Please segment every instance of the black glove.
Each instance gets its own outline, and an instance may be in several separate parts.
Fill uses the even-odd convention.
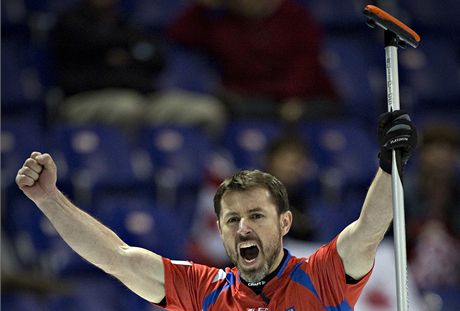
[[[392,168],[392,150],[396,149],[400,151],[400,157],[401,161],[398,165],[398,169],[402,174],[402,168],[407,162],[412,152],[415,148],[417,144],[417,132],[408,114],[402,110],[398,110],[396,111],[384,113],[379,116],[379,123],[378,134],[380,146],[380,151],[379,155],[380,163],[380,167],[387,173],[391,174]]]

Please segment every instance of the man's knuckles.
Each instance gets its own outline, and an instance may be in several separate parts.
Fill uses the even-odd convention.
[[[25,161],[25,166],[38,173],[39,173],[43,170],[43,166],[38,163],[37,162],[35,159],[30,158]]]

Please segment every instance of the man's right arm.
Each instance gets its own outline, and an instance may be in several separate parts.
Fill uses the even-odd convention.
[[[120,239],[115,233],[92,217],[72,204],[56,187],[56,166],[50,155],[33,152],[18,172],[16,180],[19,187],[38,207],[44,213],[67,244],[82,257],[103,270],[117,278],[135,293],[150,302],[158,303],[165,297],[164,278],[164,268],[161,256],[145,249],[129,246]]]

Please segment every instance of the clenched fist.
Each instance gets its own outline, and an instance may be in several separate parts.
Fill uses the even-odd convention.
[[[39,152],[32,152],[29,158],[25,160],[24,164],[19,170],[16,176],[16,182],[19,187],[24,193],[28,197],[37,204],[56,194],[58,191],[56,187],[57,173],[56,166],[51,156],[46,153],[43,154]]]

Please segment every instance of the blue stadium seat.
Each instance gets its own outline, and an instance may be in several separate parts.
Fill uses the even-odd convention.
[[[63,125],[55,127],[50,130],[50,153],[54,156],[61,174],[58,179],[69,179],[75,187],[75,195],[82,194],[77,200],[90,201],[92,196],[98,192],[113,191],[131,191],[142,192],[148,188],[148,168],[138,166],[141,162],[136,161],[133,146],[126,135],[114,126],[94,125]]]
[[[1,129],[1,154],[2,184],[2,189],[5,189],[14,183],[16,174],[18,170],[32,151],[42,151],[45,144],[45,139],[44,132],[40,124],[41,120],[33,117],[8,117],[2,116]]]
[[[458,285],[456,285],[451,286],[447,286],[443,288],[434,289],[431,293],[437,295],[441,298],[442,304],[442,310],[445,311],[456,311],[460,305],[460,297],[458,294],[460,291],[460,286]]]
[[[115,279],[102,272],[97,272],[90,275],[77,275],[70,278],[64,278],[64,284],[68,287],[63,289],[62,293],[57,293],[49,296],[46,302],[46,310],[62,310],[75,311],[79,310],[96,311],[123,310],[120,305],[124,297],[131,293],[127,293],[121,297],[119,289],[122,285]]]
[[[458,46],[447,40],[431,37],[423,37],[422,41],[417,49],[411,49],[401,50],[399,57],[401,70],[400,79],[401,86],[409,90],[412,98],[414,99],[414,111],[418,112],[429,111],[435,111],[439,109],[459,111],[460,89],[460,78],[458,73],[460,70],[460,57],[458,53]]]
[[[360,31],[365,30],[365,19],[363,16],[362,11],[365,5],[364,2],[353,0],[344,0],[340,1],[332,0],[298,0],[307,7],[307,8],[316,19],[329,32],[343,32]]]
[[[2,53],[1,60],[2,70],[1,68],[2,87],[1,91],[2,101],[2,113],[8,112],[9,113],[29,113],[34,112],[34,114],[43,113],[44,107],[44,93],[39,66],[40,50],[32,46],[29,42],[18,40],[14,41],[8,40],[2,43],[1,51]]]
[[[363,120],[369,120],[369,122],[374,122],[380,109],[380,103],[382,95],[386,96],[385,90],[381,91],[385,86],[385,71],[381,69],[384,62],[383,51],[380,60],[374,52],[375,48],[375,42],[367,40],[364,45],[362,37],[356,36],[329,36],[325,41],[324,62],[326,69],[338,88],[340,94],[345,106],[347,112],[351,117]]]
[[[329,179],[336,184],[335,186],[344,191],[360,188],[369,184],[377,168],[377,143],[361,124],[354,121],[329,121],[325,122],[308,123],[303,125],[302,134],[307,134],[312,154],[319,166],[320,173],[325,181]]]
[[[233,158],[235,166],[239,169],[262,169],[265,165],[265,154],[268,144],[281,133],[281,126],[277,122],[267,121],[253,120],[255,121],[234,121],[229,124],[226,130],[223,145],[230,153]]]
[[[311,215],[312,223],[314,230],[314,237],[316,241],[326,242],[331,240],[336,236],[348,225],[359,217],[360,210],[364,201],[364,194],[350,193],[341,198],[325,197],[318,197],[313,199],[310,205],[309,214]]]
[[[8,235],[17,246],[19,259],[22,266],[26,268],[41,267],[46,271],[54,275],[59,275],[65,270],[71,267],[80,271],[90,271],[92,267],[81,259],[63,240],[57,233],[48,220],[32,201],[31,201],[24,196],[16,197],[10,201],[4,213],[5,221],[5,229]]]
[[[102,196],[98,197],[95,203],[96,210],[95,213],[96,218],[106,225],[119,235],[128,245],[146,248],[166,257],[176,259],[183,259],[184,248],[189,228],[183,225],[184,221],[180,214],[180,211],[159,205],[151,197],[141,196],[131,196],[113,195],[111,196]]]
[[[44,306],[42,302],[37,296],[27,292],[5,293],[2,289],[1,300],[1,306],[2,310],[21,311],[33,311],[44,310]]]
[[[165,309],[156,306],[137,295],[131,292],[126,288],[121,288],[119,291],[119,297],[122,297],[119,302],[119,311],[129,311],[133,310],[144,311],[159,311]]]
[[[440,109],[434,106],[433,109],[428,111],[420,112],[413,114],[412,118],[418,130],[423,130],[423,129],[432,125],[446,125],[451,126],[455,128],[460,131],[460,111],[444,110]]]
[[[172,189],[176,189],[182,187],[188,187],[195,188],[201,185],[205,177],[207,162],[211,154],[212,148],[211,142],[206,134],[197,128],[181,126],[167,125],[159,125],[161,126],[146,127],[142,129],[140,136],[139,147],[146,151],[151,161],[156,182],[158,186]]]
[[[96,311],[130,311],[134,310],[145,311],[161,310],[156,308],[151,304],[131,291],[120,282],[114,278],[109,276],[104,273],[96,273],[92,275],[82,276],[78,276],[66,279],[66,283],[71,286],[68,291],[63,293],[50,296],[46,301],[47,310],[58,310],[75,311],[79,310]]]
[[[409,17],[412,27],[421,35],[423,41],[424,34],[435,34],[441,37],[448,36],[455,37],[456,42],[460,42],[460,35],[458,31],[460,24],[460,20],[458,17],[460,10],[460,4],[457,0],[429,1],[403,0],[398,2],[400,6]]]

